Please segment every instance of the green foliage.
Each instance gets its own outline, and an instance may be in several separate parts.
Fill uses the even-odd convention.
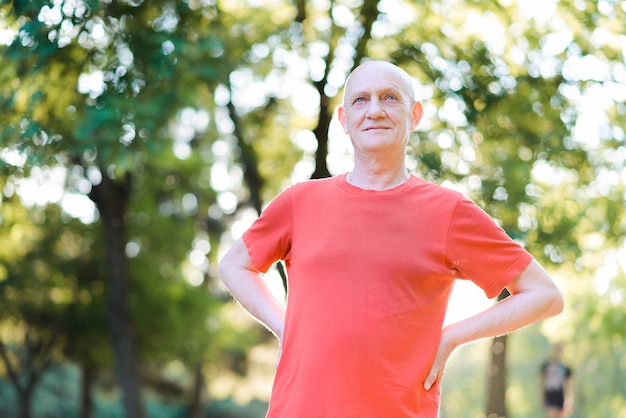
[[[181,141],[171,129],[182,109],[205,101],[221,76],[228,80],[229,72],[219,72],[218,60],[223,53],[222,42],[202,27],[211,25],[216,15],[196,12],[176,1],[126,3],[38,4],[36,14],[16,6],[7,8],[1,19],[17,29],[16,38],[2,56],[2,119],[2,148],[10,153],[0,155],[8,172],[29,175],[33,166],[62,165],[79,178],[68,178],[68,190],[75,186],[88,197],[90,188],[98,185],[100,176],[120,179],[130,173],[135,181],[130,208],[124,220],[128,228],[131,259],[133,316],[139,332],[143,356],[150,365],[180,358],[191,368],[219,354],[219,346],[211,346],[213,332],[206,324],[222,302],[208,289],[210,265],[188,266],[186,262],[195,240],[216,244],[223,229],[197,230],[197,225],[206,224],[208,208],[215,204],[215,194],[202,171],[211,154],[194,153],[194,157],[186,160],[171,155],[172,146]],[[105,274],[109,267],[103,264],[104,247],[96,225],[82,225],[79,221],[65,222],[59,206],[53,205],[44,213],[37,207],[22,208],[25,214],[40,214],[42,229],[51,235],[27,234],[35,254],[27,252],[8,254],[4,270],[8,273],[2,285],[4,299],[16,301],[14,305],[3,303],[5,320],[13,318],[44,333],[60,321],[61,332],[54,349],[79,362],[108,368],[111,361],[104,319]],[[192,286],[186,282],[184,269],[203,275],[204,287]],[[197,128],[195,149],[209,147],[214,138],[202,136],[202,126]],[[81,250],[60,258],[54,251],[67,252],[71,244]],[[218,248],[209,246],[207,254],[214,263]],[[2,206],[4,218],[11,213],[10,201]],[[23,232],[6,248],[15,248]],[[195,196],[196,206],[184,203]],[[7,185],[18,178],[6,177]],[[52,261],[67,259],[67,265]],[[36,286],[28,280],[37,277]]]
[[[130,148],[137,150],[162,140],[157,137],[185,100],[194,100],[194,88],[215,82],[218,64],[207,45],[220,44],[208,34],[201,40],[188,40],[189,34],[182,19],[188,18],[198,25],[206,20],[190,14],[186,7],[175,7],[176,2],[163,1],[154,3],[144,2],[135,7],[121,3],[107,4],[94,3],[86,11],[80,7],[45,6],[39,19],[24,15],[15,10],[4,18],[10,22],[13,17],[21,26],[17,37],[2,57],[16,65],[3,72],[3,109],[9,116],[21,115],[10,124],[21,129],[4,130],[3,139],[5,146],[18,145],[24,151],[29,163],[35,165],[48,160],[56,154],[69,152],[69,159],[76,161],[86,152],[95,152],[102,165],[123,161],[124,150]],[[181,79],[189,68],[204,70],[187,73],[183,84]]]
[[[302,97],[310,107],[337,106],[343,77],[365,55],[397,62],[418,80],[427,116],[410,141],[409,160],[412,169],[423,177],[464,191],[500,221],[505,230],[545,263],[565,290],[567,306],[563,316],[513,338],[510,398],[519,406],[513,416],[538,416],[538,405],[533,402],[535,364],[549,341],[563,340],[581,348],[568,355],[577,373],[577,416],[618,416],[624,412],[624,383],[617,374],[624,361],[623,299],[626,286],[623,261],[625,228],[624,141],[623,45],[618,42],[626,21],[623,2],[596,1],[558,2],[550,19],[550,9],[530,17],[523,3],[481,2],[418,2],[394,1],[274,2],[251,7],[242,1],[1,2],[0,29],[10,38],[0,56],[0,233],[0,336],[19,351],[26,329],[42,338],[56,335],[52,358],[109,367],[112,361],[104,315],[106,283],[100,219],[86,225],[66,214],[57,203],[30,206],[20,203],[16,185],[38,167],[65,167],[67,174],[66,191],[86,195],[103,175],[117,180],[132,174],[132,194],[124,220],[127,230],[127,253],[132,277],[132,309],[147,370],[151,372],[177,360],[190,370],[206,361],[214,372],[226,366],[246,375],[246,354],[254,343],[271,338],[260,328],[233,322],[215,274],[221,244],[231,242],[230,228],[248,220],[247,205],[257,195],[262,205],[297,177],[294,172],[310,166],[315,153],[295,140],[302,131],[315,132],[320,146],[324,112],[306,111]],[[484,360],[477,344],[449,368],[443,410],[451,416],[481,413]],[[598,127],[581,137],[580,125],[598,88],[611,92]],[[582,64],[595,61],[603,70],[591,71]],[[104,416],[117,413],[118,406],[102,407]],[[258,184],[250,181],[254,169],[259,173]]]
[[[80,397],[80,370],[74,366],[68,364],[51,369],[43,378],[40,386],[35,395],[32,418],[80,418],[81,414],[78,406]],[[123,413],[119,396],[102,391],[97,391],[94,397],[94,418],[109,418],[118,417]],[[167,403],[150,396],[146,403],[149,418],[185,418],[186,406],[176,403]],[[0,381],[0,412],[3,417],[12,418],[18,416],[16,397],[9,386],[4,382]]]
[[[208,411],[207,418],[257,418],[265,415],[267,408],[267,404],[259,401],[254,401],[246,405],[238,405],[228,398],[227,400],[216,401],[209,407]]]
[[[16,361],[11,365],[21,374],[39,374],[52,362],[62,361],[66,357],[96,364],[102,367],[110,367],[111,360],[103,308],[104,286],[103,282],[101,254],[92,246],[97,237],[94,227],[64,216],[57,204],[27,209],[20,202],[16,194],[2,202],[0,230],[3,241],[0,264],[4,273],[0,281],[0,330],[4,330],[2,341],[17,352],[26,351],[39,358],[35,363]]]

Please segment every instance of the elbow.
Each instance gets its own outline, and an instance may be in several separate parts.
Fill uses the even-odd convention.
[[[224,272],[225,268],[223,264],[223,261],[220,261],[218,265],[218,276],[221,281],[224,282],[224,276],[225,276]]]
[[[554,284],[550,291],[546,292],[549,296],[547,300],[547,304],[546,311],[548,317],[555,316],[559,314],[563,311],[564,307],[564,298],[562,292],[558,286]]]
[[[248,272],[259,273],[252,265],[247,249],[241,240],[238,240],[226,253],[219,262],[218,269],[218,275],[221,281],[230,289],[234,286],[236,286],[247,277]]]
[[[229,263],[226,255],[219,263],[218,266],[218,276],[223,283],[228,287],[229,287],[229,283],[228,279],[229,275]]]
[[[231,256],[230,252],[227,252],[219,262],[218,267],[218,276],[223,283],[229,288],[229,280],[232,261],[230,260]]]

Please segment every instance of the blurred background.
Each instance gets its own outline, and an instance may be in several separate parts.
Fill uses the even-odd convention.
[[[443,380],[442,417],[542,417],[540,368],[554,343],[564,343],[563,361],[573,370],[574,418],[626,418],[626,213],[626,0],[495,0],[491,1],[329,0],[1,0],[0,13],[0,416],[8,418],[137,418],[264,417],[278,349],[274,337],[234,304],[216,274],[219,259],[277,192],[296,182],[343,173],[351,167],[350,145],[334,118],[348,71],[367,57],[392,61],[411,73],[426,115],[411,140],[407,164],[414,174],[464,193],[493,215],[508,233],[545,265],[566,294],[565,313],[510,335],[459,349],[451,360]],[[457,283],[447,321],[453,321],[493,303],[465,282]],[[276,292],[285,296],[283,268],[279,264],[266,276]]]

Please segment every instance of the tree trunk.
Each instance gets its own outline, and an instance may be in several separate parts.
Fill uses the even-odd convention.
[[[506,345],[507,335],[505,335],[494,338],[491,348],[491,364],[489,370],[489,384],[487,408],[487,418],[496,418],[507,417],[506,398],[507,381],[506,360]]]
[[[311,176],[312,179],[316,179],[330,177],[326,159],[328,154],[328,133],[333,110],[330,107],[330,100],[323,89],[327,85],[326,76],[319,82],[313,83],[320,97],[320,109],[318,119],[318,123],[313,132],[317,140],[318,145],[315,157],[315,169]],[[328,74],[328,68],[325,74]],[[327,62],[327,66],[331,65]]]
[[[31,373],[26,384],[22,386],[16,386],[17,391],[19,400],[18,401],[20,409],[19,412],[19,418],[31,418],[32,413],[31,408],[31,402],[34,389],[43,371],[42,369],[41,373]]]
[[[493,339],[491,347],[491,360],[488,372],[487,414],[487,418],[504,418],[508,416],[506,405],[507,375],[506,362],[506,350],[507,334]],[[510,295],[505,288],[498,297],[498,301],[502,300]]]
[[[81,418],[92,418],[93,412],[93,404],[91,395],[91,391],[93,383],[93,366],[88,362],[82,365],[81,399],[81,410],[80,414]]]
[[[27,351],[25,355],[26,359],[21,365],[16,368],[10,360],[7,352],[7,348],[1,340],[0,343],[0,355],[10,380],[18,396],[18,418],[31,418],[31,399],[35,388],[41,376],[49,366],[49,357],[41,361],[39,370],[35,368],[34,360],[38,353],[28,344],[29,340],[27,336],[23,349]],[[26,375],[26,379],[20,379],[20,368]],[[43,345],[38,346],[43,348]]]
[[[196,366],[194,373],[194,383],[191,402],[189,408],[188,418],[201,418],[205,416],[205,401],[203,396],[203,392],[205,387],[205,382],[201,364]]]
[[[261,192],[264,182],[258,170],[259,165],[257,156],[252,146],[245,140],[241,126],[241,122],[233,103],[230,101],[226,104],[229,111],[229,116],[233,123],[234,127],[234,134],[237,139],[238,146],[241,152],[240,159],[244,166],[244,177],[249,189],[251,203],[256,212],[260,214],[262,209]],[[229,86],[229,93],[231,91]]]
[[[30,401],[31,393],[24,391],[18,391],[19,401],[19,418],[31,418]]]
[[[111,342],[115,361],[115,368],[119,385],[122,391],[123,403],[127,418],[145,418],[145,412],[142,399],[138,369],[139,360],[137,350],[136,335],[133,327],[129,305],[129,290],[130,280],[125,251],[126,242],[124,216],[129,202],[131,187],[131,174],[127,174],[122,182],[116,182],[107,176],[106,170],[102,170],[102,180],[100,184],[93,186],[90,197],[95,203],[100,213],[103,227],[106,252],[106,260],[109,268],[106,298],[107,317],[109,322]]]
[[[325,73],[321,80],[312,83],[319,95],[320,99],[320,109],[318,117],[318,122],[313,132],[317,140],[318,146],[315,157],[315,169],[311,176],[312,180],[331,176],[327,165],[328,147],[328,136],[330,124],[334,109],[330,108],[331,100],[326,92],[326,88],[328,85],[328,78],[335,55],[337,45],[336,42],[337,37],[331,35],[331,39],[329,43],[329,51],[325,61]],[[378,9],[378,4],[380,0],[364,0],[359,13],[359,19],[362,26],[362,34],[359,38],[355,46],[355,51],[353,69],[358,65],[363,57],[365,57],[367,44],[371,37],[371,30],[380,13]]]

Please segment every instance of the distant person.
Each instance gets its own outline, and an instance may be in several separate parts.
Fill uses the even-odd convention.
[[[405,167],[405,154],[411,131],[417,127],[422,115],[422,104],[415,99],[412,82],[407,72],[385,61],[369,61],[354,69],[345,84],[343,105],[338,108],[338,117],[354,148],[354,169],[339,176],[296,184],[277,196],[223,258],[220,264],[220,277],[240,304],[278,336],[281,350],[267,418],[436,418],[440,402],[440,382],[448,357],[459,345],[507,333],[561,312],[563,305],[562,293],[539,263],[497,225],[483,210],[457,192],[438,186],[410,174]],[[460,278],[474,281],[492,299],[506,287],[512,296],[478,314],[441,329],[454,282]],[[288,271],[288,301],[286,306],[272,294],[262,276],[277,260],[284,260]]]
[[[553,344],[550,358],[543,363],[541,367],[543,398],[544,406],[548,418],[563,418],[572,410],[572,404],[570,382],[572,373],[570,368],[564,365],[561,360],[563,348],[563,344]]]

